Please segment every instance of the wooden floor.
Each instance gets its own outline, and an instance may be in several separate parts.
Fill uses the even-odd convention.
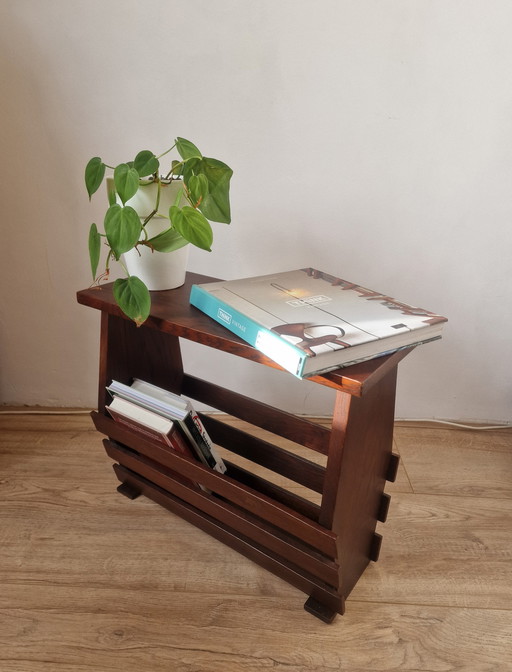
[[[402,459],[397,482],[386,487],[392,498],[388,522],[378,527],[384,540],[379,562],[370,566],[346,602],[346,614],[327,626],[303,610],[305,595],[145,498],[130,501],[115,492],[117,483],[98,436],[87,416],[0,416],[0,672],[267,672],[461,671],[512,671],[512,430],[471,432],[445,428],[396,426],[395,442]]]

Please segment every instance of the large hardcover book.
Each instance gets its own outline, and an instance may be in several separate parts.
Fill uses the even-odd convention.
[[[409,305],[384,294],[311,268],[296,270],[244,279],[193,285],[189,299],[192,304],[299,378],[320,374],[361,361],[440,338],[443,325],[448,319],[427,310]]]
[[[161,416],[177,422],[194,449],[198,458],[206,465],[221,473],[226,473],[226,465],[218,454],[199,416],[190,401],[169,391],[139,379],[134,379],[131,385],[127,385],[115,380],[106,389],[115,397],[120,397]]]

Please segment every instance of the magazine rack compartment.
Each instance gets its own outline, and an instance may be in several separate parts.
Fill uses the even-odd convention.
[[[377,522],[385,520],[390,499],[384,492],[385,481],[396,473],[397,459],[391,452],[397,365],[408,350],[309,379],[336,390],[332,425],[329,429],[184,372],[179,343],[181,337],[279,369],[273,362],[189,305],[190,285],[215,279],[189,273],[185,287],[153,294],[152,315],[139,329],[121,315],[112,297],[111,284],[77,293],[79,302],[102,311],[98,412],[92,414],[97,429],[108,437],[104,442],[106,453],[113,459],[120,492],[133,498],[143,494],[214,536],[309,595],[304,608],[328,623],[344,609],[344,601],[370,561],[377,559],[381,538],[376,532]],[[132,378],[139,378],[212,407],[238,419],[303,446],[326,457],[325,467],[251,434],[213,415],[200,415],[213,441],[228,451],[226,474],[221,474],[150,439],[138,435],[111,419],[104,410],[109,398],[105,388],[114,379],[128,384]],[[304,486],[317,495],[319,505],[261,476],[259,466]],[[242,457],[256,468],[236,465],[236,457]]]
[[[105,448],[109,456],[142,475],[156,477],[158,484],[171,490],[175,480],[172,471],[190,481],[200,483],[217,495],[246,511],[257,511],[260,519],[283,530],[287,530],[294,536],[332,558],[336,556],[335,535],[324,528],[314,521],[288,506],[277,504],[275,500],[257,490],[237,481],[229,476],[231,464],[227,463],[228,469],[227,473],[222,475],[187,457],[178,454],[152,441],[135,435],[108,418],[94,412],[93,417],[97,429],[114,440],[106,441]],[[180,492],[187,501],[190,493],[185,493],[184,486],[193,493],[193,499],[197,501],[196,493],[205,501],[212,498],[191,485],[183,486],[180,482]],[[265,479],[258,479],[259,483],[263,483]],[[216,501],[216,506],[224,506]]]

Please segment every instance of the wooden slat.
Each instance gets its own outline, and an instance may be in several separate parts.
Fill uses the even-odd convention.
[[[318,493],[323,493],[325,468],[257,437],[253,436],[214,417],[200,414],[203,423],[214,442],[243,457],[308,488]]]
[[[190,375],[185,374],[183,381],[183,394],[193,399],[207,404],[216,409],[235,416],[245,421],[321,453],[327,454],[330,435],[330,430],[322,426],[232,391],[217,385]]]
[[[212,536],[286,581],[307,594],[314,593],[322,603],[342,614],[344,601],[331,586],[302,570],[287,559],[276,555],[258,544],[252,540],[232,531],[227,525],[221,524],[214,519],[203,513],[198,512],[192,507],[141,476],[119,465],[114,465],[114,469],[118,478],[121,482],[126,482],[134,488],[139,488],[142,494],[203,530]]]
[[[240,483],[278,503],[280,503],[307,518],[317,523],[319,519],[320,507],[316,504],[265,479],[258,475],[251,473],[237,465],[225,460],[228,467],[228,475]],[[152,443],[147,445],[138,441],[139,437],[121,427],[110,418],[94,412],[92,414],[95,425],[98,430],[123,444],[148,455],[162,464],[172,468],[178,473],[182,474],[182,468],[176,465],[173,452],[166,447],[159,446]],[[202,481],[206,473],[207,478],[212,474],[217,475],[217,473],[190,458],[190,463],[195,467],[199,467],[202,471],[195,481]]]
[[[336,535],[300,514],[262,494],[252,490],[225,475],[214,471],[191,459],[167,450],[152,442],[140,437],[99,413],[93,412],[92,416],[98,430],[116,440],[139,451],[151,459],[175,471],[183,476],[201,484],[239,506],[250,511],[257,511],[259,516],[272,524],[285,530],[313,547],[317,548],[319,552],[332,558],[336,557]]]
[[[282,531],[272,527],[245,511],[237,508],[222,500],[207,494],[198,489],[194,489],[174,479],[171,472],[142,456],[137,455],[125,448],[106,439],[104,442],[107,454],[122,465],[194,507],[245,536],[253,539],[264,547],[285,558],[293,559],[294,564],[334,587],[339,585],[338,567],[333,561],[294,539]]]
[[[318,522],[320,514],[320,506],[304,498],[297,494],[275,484],[240,466],[227,461],[228,467],[228,472],[237,482],[242,483],[253,489],[294,510],[313,521]]]

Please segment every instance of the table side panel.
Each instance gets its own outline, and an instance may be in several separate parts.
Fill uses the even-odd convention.
[[[350,401],[350,408],[342,444],[337,486],[330,484],[330,491],[335,497],[332,524],[332,530],[337,534],[340,563],[342,570],[342,593],[347,597],[368,564],[378,556],[376,543],[381,541],[376,533],[377,522],[382,514],[382,501],[392,450],[394,410],[397,367],[384,376],[363,398],[353,397]],[[327,524],[321,516],[320,523]]]

